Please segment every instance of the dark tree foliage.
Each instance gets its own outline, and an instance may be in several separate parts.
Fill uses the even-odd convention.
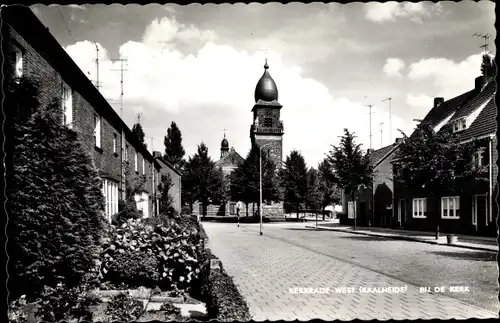
[[[445,194],[462,192],[470,188],[470,183],[486,181],[485,167],[476,167],[473,162],[473,155],[478,149],[478,142],[460,143],[459,135],[446,131],[435,132],[431,124],[422,121],[409,139],[403,132],[404,139],[397,152],[396,157],[397,161],[394,165],[395,180],[401,186],[415,190],[425,189],[428,195],[440,196]]]
[[[171,178],[170,174],[163,174],[161,178],[161,182],[159,185],[159,189],[161,196],[159,203],[159,213],[168,217],[174,217],[176,214],[175,210],[173,206],[173,201],[172,197],[169,193],[169,191],[173,186],[174,184]]]
[[[495,77],[497,72],[495,61],[493,59],[490,55],[485,54],[482,58],[481,71],[482,75],[488,77]]]
[[[307,191],[305,203],[307,209],[312,210],[316,210],[318,211],[321,206],[322,202],[322,193],[320,190],[320,179],[318,170],[311,167],[307,172]]]
[[[333,180],[333,172],[327,158],[326,158],[318,165],[319,181],[319,190],[321,193],[321,205],[323,210],[328,206],[334,204],[340,204],[342,199],[341,195],[341,191],[338,187]]]
[[[297,219],[299,215],[300,206],[306,202],[307,188],[307,170],[304,158],[299,152],[294,150],[290,154],[286,159],[280,173],[281,184],[284,190],[284,199],[285,209],[294,209],[297,213]]]
[[[364,154],[361,150],[361,144],[356,144],[355,142],[356,136],[347,129],[344,129],[344,134],[341,138],[339,146],[332,145],[332,149],[327,158],[332,170],[332,180],[338,187],[344,189],[345,193],[351,196],[362,186],[366,187],[371,185],[374,171],[369,158],[368,154]]]
[[[193,156],[189,158],[186,164],[182,181],[183,195],[187,194],[186,201],[191,205],[196,201],[202,202],[203,208],[203,216],[206,216],[206,207],[209,203],[216,204],[222,203],[225,199],[226,190],[225,192],[224,176],[222,171],[208,155],[208,147],[202,142],[198,147],[197,152]]]
[[[176,123],[172,121],[171,126],[167,129],[167,134],[164,139],[165,151],[164,158],[172,164],[178,169],[182,169],[184,165],[185,161],[183,158],[185,154],[185,151],[182,145],[182,134]]]
[[[7,233],[9,239],[7,243],[10,299],[14,299],[25,293],[29,299],[33,299],[43,292],[44,286],[55,287],[59,282],[70,288],[79,285],[84,277],[94,266],[94,261],[98,256],[97,250],[103,229],[104,199],[101,190],[101,181],[90,157],[85,152],[77,138],[77,133],[62,124],[62,109],[57,101],[45,108],[40,106],[36,96],[25,97],[17,103],[12,98],[36,94],[30,84],[34,83],[21,81],[18,88],[6,93],[6,102],[11,106],[4,106],[4,110],[16,109],[16,105],[24,111],[35,112],[21,122],[16,121],[11,124],[14,134],[10,137],[14,148],[10,158],[12,163],[7,170],[6,187],[8,219]],[[27,104],[21,107],[18,103]]]
[[[140,123],[138,123],[133,125],[132,131],[136,136],[139,141],[147,148],[147,144],[145,142],[145,134],[142,127]]]
[[[260,208],[260,157],[259,159],[260,150],[257,145],[253,145],[242,164],[237,167],[230,175],[230,191],[231,199],[241,201],[247,205],[251,203],[257,203]],[[276,167],[273,161],[266,154],[262,154],[262,195],[263,201],[278,202],[280,199],[280,190],[278,177],[276,171]]]

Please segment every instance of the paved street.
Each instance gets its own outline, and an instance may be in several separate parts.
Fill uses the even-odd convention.
[[[383,239],[346,233],[304,229],[304,223],[264,224],[264,235],[260,237],[258,225],[252,224],[241,225],[216,223],[204,223],[212,252],[220,258],[229,274],[233,276],[248,304],[255,320],[292,319],[306,320],[317,318],[326,320],[337,319],[415,319],[420,318],[455,319],[496,317],[498,312],[497,268],[495,254],[477,251],[414,242]],[[359,287],[406,287],[405,293],[360,293]],[[421,293],[420,287],[433,287],[444,286],[447,290],[452,286],[469,287],[469,292]],[[329,288],[329,293],[304,294],[289,292],[294,288]],[[354,287],[352,289],[336,290],[342,287]]]

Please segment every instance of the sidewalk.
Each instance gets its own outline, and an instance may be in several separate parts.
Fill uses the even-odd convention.
[[[463,235],[457,235],[457,242],[453,244],[447,244],[446,233],[441,233],[438,240],[435,239],[435,234],[430,232],[414,231],[381,228],[357,227],[355,231],[352,226],[348,226],[335,224],[318,224],[317,229],[319,230],[338,231],[372,236],[419,242],[433,244],[446,245],[456,247],[494,252],[498,252],[499,248],[497,243],[496,238],[486,237],[479,237]],[[315,225],[306,225],[307,228],[315,228]]]

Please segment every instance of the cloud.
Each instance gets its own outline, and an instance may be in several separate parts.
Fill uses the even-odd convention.
[[[418,95],[414,95],[410,93],[410,94],[407,95],[406,100],[406,104],[412,107],[419,108],[427,112],[432,108],[433,104],[433,98],[429,96],[422,94]]]
[[[69,4],[68,7],[70,7],[74,9],[84,10],[88,10],[87,9],[85,6],[81,5]]]
[[[425,81],[432,80],[437,90],[437,96],[443,97],[447,100],[470,90],[474,87],[474,78],[481,74],[480,69],[482,58],[482,54],[475,54],[468,57],[461,62],[457,62],[444,58],[433,58],[423,59],[409,65],[408,79],[418,81]]]
[[[423,18],[430,18],[431,13],[440,14],[442,13],[442,6],[439,4],[429,4],[405,2],[401,3],[390,1],[391,2],[380,3],[370,2],[365,5],[365,17],[369,20],[379,23],[387,21],[394,21],[399,17],[407,18],[416,23],[423,23]]]
[[[396,58],[387,58],[386,63],[383,68],[383,71],[386,75],[391,76],[401,76],[401,75],[400,71],[405,67],[405,63],[403,60]]]
[[[279,54],[270,47],[267,54],[262,51],[248,52],[217,42],[217,35],[211,30],[201,30],[194,26],[183,25],[172,19],[163,18],[152,22],[140,42],[129,41],[120,46],[119,53],[127,59],[124,81],[124,119],[130,127],[136,120],[135,114],[142,112],[141,120],[147,136],[154,138],[155,150],[163,150],[163,138],[172,120],[178,124],[183,134],[183,143],[188,156],[196,152],[196,145],[203,141],[208,145],[210,155],[217,160],[224,128],[228,129],[227,137],[230,143],[244,157],[250,147],[249,130],[252,119],[253,96],[256,84],[263,72],[264,58],[268,58],[270,73],[276,82],[279,90],[279,100],[282,105],[281,116],[285,126],[284,143],[284,156],[294,149],[302,151],[309,166],[316,166],[330,149],[330,145],[338,143],[344,127],[356,133],[364,149],[369,148],[369,117],[365,103],[353,102],[346,98],[332,96],[328,88],[317,80],[303,76],[302,67],[295,64],[285,64]],[[101,91],[107,99],[118,100],[120,91],[120,73],[111,71],[120,68],[119,63],[111,61],[105,48],[99,45]],[[66,47],[67,52],[90,78],[95,79],[95,45],[88,40]],[[385,106],[373,107],[373,148],[379,148],[381,140],[374,125],[385,121],[382,144],[389,145],[388,113]],[[178,47],[186,41],[199,43],[200,49],[184,55]],[[396,133],[397,128],[405,129],[404,121],[393,114],[392,121],[392,134]],[[166,47],[160,40],[168,42]]]

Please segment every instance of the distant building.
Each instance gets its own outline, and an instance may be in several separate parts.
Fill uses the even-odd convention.
[[[479,141],[481,148],[474,154],[474,160],[478,165],[487,166],[488,172],[488,182],[477,185],[469,184],[467,192],[458,196],[454,195],[434,197],[429,196],[425,190],[415,191],[405,189],[396,182],[394,187],[395,201],[395,216],[405,229],[424,230],[435,230],[436,224],[436,217],[440,217],[440,231],[445,232],[475,234],[496,236],[496,218],[499,206],[492,202],[498,191],[498,185],[496,180],[498,173],[497,161],[498,157],[496,132],[497,128],[496,116],[498,109],[495,102],[496,82],[493,78],[488,78],[481,76],[475,79],[475,88],[445,102],[443,98],[435,98],[433,107],[423,120],[435,126],[435,131],[448,131],[458,134],[460,139],[463,143],[475,140]]]
[[[278,90],[275,82],[272,78],[268,71],[269,67],[266,60],[264,67],[264,72],[257,84],[254,95],[255,103],[252,109],[253,115],[253,121],[250,128],[251,145],[256,144],[262,151],[262,153],[270,157],[276,165],[277,170],[281,169],[283,162],[283,140],[284,128],[283,123],[280,119],[280,111],[282,107],[278,100]],[[216,166],[220,167],[226,176],[243,162],[244,158],[235,151],[234,148],[229,149],[229,144],[224,135],[221,145],[221,158],[216,162]],[[236,205],[237,201],[230,201],[221,205],[208,205],[206,215],[213,216],[236,215]],[[283,203],[274,203],[270,201],[263,201],[263,215],[270,217],[283,215]],[[193,206],[193,213],[197,215],[202,214],[203,206],[197,201]],[[249,209],[250,215],[254,214],[257,210],[257,205],[253,203]],[[241,214],[246,214],[246,210],[241,210]]]
[[[161,166],[160,170],[157,174],[156,183],[161,184],[162,175],[169,175],[172,181],[172,186],[169,190],[169,194],[172,198],[173,207],[176,211],[180,213],[182,205],[181,203],[182,185],[181,181],[182,177],[182,173],[173,166],[173,165],[163,158],[162,154],[158,151],[154,151],[153,154],[155,161]],[[156,200],[157,208],[159,210],[159,203],[161,196],[161,192],[158,191]]]
[[[61,108],[64,112],[64,123],[78,133],[78,137],[84,148],[89,154],[102,180],[102,189],[106,204],[105,215],[108,220],[118,211],[118,201],[125,198],[126,177],[131,184],[145,181],[139,188],[141,192],[135,196],[138,209],[143,211],[145,217],[157,214],[157,204],[154,199],[157,194],[157,175],[161,170],[161,166],[138,139],[83,72],[79,68],[57,41],[27,6],[11,6],[2,8],[2,50],[5,58],[2,71],[5,78],[19,77],[27,75],[35,77],[41,82],[40,99],[41,106],[48,106],[53,98],[61,98]]]

